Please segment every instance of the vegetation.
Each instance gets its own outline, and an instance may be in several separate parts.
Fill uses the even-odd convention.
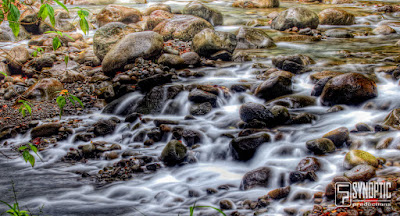
[[[17,102],[22,103],[19,109],[19,111],[23,117],[26,117],[26,112],[28,111],[29,114],[32,115],[32,107],[31,109],[32,104],[28,101],[24,100],[20,100]]]
[[[77,97],[69,93],[67,89],[66,91],[65,89],[63,90],[58,92],[59,94],[59,95],[56,100],[57,103],[59,107],[60,111],[59,115],[61,120],[62,113],[63,115],[65,104],[66,106],[67,101],[70,101],[74,106],[75,108],[76,104],[79,104],[83,109],[84,107],[84,106],[81,100]]]
[[[37,147],[30,143],[28,143],[28,146],[22,146],[19,148],[18,149],[19,151],[23,151],[22,154],[23,157],[26,163],[28,162],[30,163],[33,168],[35,164],[35,157],[29,152],[32,151],[38,156],[41,161],[42,159],[38,154],[38,152]]]

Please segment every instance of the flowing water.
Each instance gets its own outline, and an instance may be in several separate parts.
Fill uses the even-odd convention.
[[[400,87],[397,82],[381,73],[375,73],[378,85],[379,96],[373,100],[376,104],[390,103],[388,110],[369,110],[358,107],[349,107],[342,112],[327,113],[328,107],[321,106],[319,102],[314,106],[290,110],[291,113],[309,112],[319,117],[311,124],[281,126],[270,133],[283,132],[284,139],[267,143],[260,147],[253,159],[247,162],[236,162],[228,153],[230,139],[222,134],[236,134],[241,130],[230,127],[239,121],[239,106],[245,102],[265,102],[248,93],[233,93],[226,97],[221,92],[217,102],[218,107],[208,114],[189,121],[184,119],[189,113],[188,91],[183,91],[173,100],[166,103],[162,114],[144,117],[176,120],[186,128],[201,131],[202,137],[200,147],[192,150],[192,154],[197,158],[198,162],[177,167],[163,168],[152,174],[134,176],[131,180],[101,185],[75,172],[83,171],[95,176],[99,170],[120,160],[90,160],[86,163],[71,164],[60,162],[70,148],[75,147],[84,142],[73,142],[73,136],[53,147],[40,152],[44,162],[38,162],[33,170],[21,158],[13,159],[0,158],[0,196],[10,201],[10,180],[14,180],[18,193],[20,204],[36,211],[43,205],[44,215],[142,215],[139,211],[146,215],[188,215],[190,206],[194,204],[218,206],[221,199],[230,199],[236,204],[246,199],[255,200],[269,191],[276,188],[289,185],[288,174],[295,169],[300,160],[310,155],[305,146],[305,142],[319,137],[331,130],[341,127],[346,127],[352,130],[357,123],[363,122],[371,125],[381,122],[390,110],[400,106]],[[206,73],[204,78],[183,79],[177,83],[185,85],[196,84],[216,85],[229,87],[244,80],[250,83],[261,83],[256,78],[256,69],[252,68],[253,63],[257,62],[271,65],[271,57],[277,55],[306,54],[316,61],[313,71],[294,77],[294,93],[310,96],[313,85],[308,77],[315,72],[325,70],[333,70],[349,72],[372,72],[374,67],[391,64],[381,60],[386,57],[400,54],[399,49],[391,46],[400,38],[397,34],[383,40],[378,36],[358,36],[352,39],[329,39],[318,42],[278,42],[276,48],[261,50],[248,50],[255,57],[252,62],[222,64],[217,67],[194,69]],[[347,147],[328,155],[318,157],[323,166],[321,171],[317,171],[318,181],[292,185],[289,198],[269,206],[268,215],[283,214],[283,208],[294,207],[302,212],[313,207],[312,193],[324,190],[334,176],[342,174],[344,154],[348,151]],[[96,138],[92,141],[103,141],[121,144],[122,151],[134,148],[145,155],[159,156],[170,137],[149,147],[125,137],[133,137],[141,130],[132,130],[133,124],[121,123],[112,135]],[[396,131],[376,133],[351,133],[351,139],[360,142],[360,149],[366,150],[378,157],[383,157],[387,159],[400,160],[399,149],[375,150],[374,145],[379,138],[394,137],[394,143],[400,142],[400,133]],[[209,4],[223,11],[227,25],[216,28],[222,31],[233,31],[245,21],[268,14],[272,9],[254,10],[234,9],[225,1],[215,1]],[[244,173],[262,166],[272,167],[274,175],[267,188],[261,188],[244,191],[238,189]],[[362,28],[373,28],[384,21],[400,22],[400,13],[382,16],[372,15],[371,9],[359,6],[350,9],[359,15],[357,23],[369,22],[370,25],[355,25],[345,27],[355,31]],[[110,116],[99,111],[85,116],[68,116],[63,120],[81,119],[83,127]],[[116,115],[126,106],[144,96],[139,93],[132,93],[115,110]],[[206,193],[206,188],[217,188],[222,185],[230,185],[229,189],[210,195]],[[166,107],[171,103],[179,104],[177,114],[171,115],[165,114]],[[347,50],[361,55],[353,58],[340,58],[339,50]],[[30,141],[29,133],[8,141],[16,144]],[[400,167],[392,166],[384,169],[378,174],[391,174],[400,172]],[[187,1],[166,1],[176,10],[184,6]],[[312,9],[318,11],[328,7],[327,5],[309,5]],[[199,191],[199,197],[188,197],[189,190]],[[279,10],[292,6],[298,3],[284,2]],[[121,1],[120,4],[132,6],[142,9],[147,5],[134,5]],[[153,121],[142,125],[142,129],[154,127]],[[310,197],[298,198],[302,192],[310,193]],[[253,215],[250,210],[239,210],[242,214]],[[214,212],[205,209],[196,212]],[[400,33],[400,24],[395,29]],[[93,5],[92,9],[101,8]],[[75,128],[76,133],[82,128]],[[11,151],[4,151],[12,156]],[[114,115],[122,120],[122,116]],[[329,26],[319,26],[323,29]]]

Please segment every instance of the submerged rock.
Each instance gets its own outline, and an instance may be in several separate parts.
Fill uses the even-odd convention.
[[[131,23],[135,23],[141,20],[142,16],[142,15],[140,11],[136,9],[118,5],[108,5],[100,11],[96,17],[97,23],[100,27],[101,27],[106,24],[112,22],[121,22],[127,24]]]
[[[325,32],[325,34],[327,37],[340,38],[353,38],[354,36],[351,32],[345,29],[330,29]]]
[[[258,120],[260,121],[267,122],[273,118],[273,115],[270,110],[265,107],[264,105],[251,102],[249,102],[242,105],[241,106],[239,110],[239,114],[242,121],[246,122],[250,122],[254,120]]]
[[[385,125],[392,127],[396,129],[400,129],[400,108],[396,108],[398,109],[393,109],[386,117],[383,123]]]
[[[158,34],[154,32],[150,31],[140,32],[132,33],[126,36],[121,40],[108,52],[103,61],[102,68],[104,73],[108,76],[114,76],[117,71],[123,70],[125,65],[129,63],[133,63],[137,57],[150,58],[159,55],[163,48],[163,38]]]
[[[208,57],[217,52],[222,51],[227,51],[232,54],[236,47],[237,43],[236,37],[234,34],[226,32],[218,32],[208,28],[203,30],[194,36],[192,42],[192,46],[194,51],[200,55]]]
[[[278,17],[274,18],[271,24],[271,28],[282,31],[295,27],[299,29],[307,28],[308,27],[312,29],[316,29],[318,26],[319,22],[319,18],[317,14],[310,10],[302,7],[293,7],[295,8],[290,8],[284,11],[279,13]]]
[[[251,189],[255,187],[268,187],[269,181],[269,179],[272,174],[272,170],[268,167],[261,167],[254,170],[248,172],[243,176],[240,187],[241,190],[247,190]]]
[[[378,167],[379,164],[377,158],[371,154],[365,151],[361,150],[350,150],[346,155],[344,161],[344,167],[348,169],[350,169],[358,165],[365,164],[366,164],[370,165],[374,167]]]
[[[252,8],[272,8],[279,7],[280,3],[280,1],[278,0],[242,0],[236,0],[232,5],[233,7]]]
[[[257,87],[254,93],[254,95],[260,98],[267,100],[267,101],[287,94],[291,94],[292,92],[292,79],[285,76],[275,76],[277,77],[272,77],[268,79],[261,84]]]
[[[293,94],[293,95],[282,96],[267,102],[266,106],[278,105],[283,106],[287,108],[292,109],[302,108],[304,107],[316,105],[316,98],[311,96],[301,95],[297,94]]]
[[[264,30],[255,28],[245,27],[240,27],[237,31],[236,33],[237,43],[236,49],[257,49],[274,47],[276,46],[272,39],[269,36]]]
[[[187,147],[179,141],[177,140],[171,140],[164,148],[161,154],[160,158],[164,163],[165,165],[170,166],[174,166],[184,161],[184,160],[187,156]]]
[[[318,14],[319,18],[319,24],[324,25],[351,25],[355,23],[355,16],[343,10],[335,8],[329,8],[322,11]]]
[[[396,33],[396,29],[395,31],[394,29],[387,25],[383,25],[376,27],[373,31],[374,34],[381,35],[387,35],[394,34]]]
[[[328,81],[325,86],[321,95],[321,101],[323,105],[330,105],[328,106],[339,104],[353,105],[357,105],[364,102],[369,99],[376,97],[378,94],[376,83],[372,79],[368,78],[361,74],[355,73],[347,73],[333,78]]]
[[[259,147],[260,146],[265,143],[270,141],[270,135],[267,133],[258,133],[256,134],[252,134],[252,135],[234,138],[230,143],[230,148],[233,158],[240,161],[246,161],[251,159],[254,155]]]
[[[153,30],[163,36],[164,40],[177,39],[185,41],[191,41],[196,34],[207,28],[213,29],[213,26],[207,21],[199,17],[194,16],[190,15],[176,15],[172,18],[164,21],[157,25]]]
[[[318,159],[314,157],[307,157],[303,159],[302,159],[299,163],[296,168],[296,170],[303,172],[309,172],[313,171],[315,172],[319,170],[321,166],[321,165]]]
[[[206,20],[215,26],[224,24],[223,23],[223,17],[221,13],[215,9],[209,7],[198,1],[193,1],[188,4],[185,7],[182,12],[183,14],[187,14],[197,16],[202,18]]]

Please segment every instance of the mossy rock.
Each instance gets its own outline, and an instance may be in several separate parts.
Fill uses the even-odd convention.
[[[183,162],[187,155],[187,147],[179,141],[177,140],[171,140],[164,148],[161,154],[161,155],[160,159],[168,166],[173,166],[182,162]]]
[[[377,158],[371,154],[365,151],[361,150],[350,150],[346,155],[344,160],[344,164],[345,168],[350,169],[358,165],[365,164],[366,164],[370,165],[374,167],[378,167],[379,164]]]

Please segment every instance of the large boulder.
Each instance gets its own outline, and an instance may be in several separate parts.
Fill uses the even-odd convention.
[[[266,108],[263,104],[253,103],[254,102],[249,102],[242,105],[241,106],[239,110],[239,114],[242,121],[246,122],[250,122],[254,120],[256,120],[264,122],[270,121],[273,117],[273,115],[270,110]]]
[[[363,165],[358,165],[354,167],[350,170],[345,172],[344,175],[346,177],[351,181],[353,182],[362,181],[367,181],[372,178],[376,175],[376,169],[372,166],[365,164],[361,164]]]
[[[400,129],[400,108],[396,108],[398,109],[393,109],[386,117],[383,124],[397,129]]]
[[[61,124],[57,123],[47,123],[49,124],[44,124],[36,127],[32,129],[31,134],[32,139],[34,139],[38,137],[49,137],[53,135],[57,135],[59,131],[60,128],[62,127]]]
[[[56,97],[58,93],[56,92],[63,90],[63,84],[58,80],[54,78],[46,78],[40,80],[32,86],[22,94],[22,97],[29,99],[40,100],[50,100]]]
[[[247,190],[251,189],[255,187],[268,187],[270,179],[272,175],[272,170],[268,167],[261,167],[254,170],[248,172],[243,176],[240,187],[241,190]]]
[[[119,22],[115,22],[113,23],[109,23],[103,26],[96,31],[93,37],[93,50],[95,55],[102,61],[108,52],[112,49],[115,44],[125,36],[130,33],[136,32],[135,31],[135,30],[127,25],[124,24]]]
[[[30,56],[28,51],[23,44],[19,46],[13,47],[8,53],[8,55],[6,55],[6,63],[8,66],[9,70],[11,73],[11,75],[16,74],[21,74],[23,65],[30,59]]]
[[[136,9],[118,5],[108,5],[100,11],[96,17],[97,23],[99,27],[111,22],[121,22],[127,24],[131,23],[135,23],[141,20],[142,16],[142,15],[140,11]]]
[[[232,6],[234,7],[251,8],[272,8],[279,7],[280,3],[279,0],[236,0],[233,4]]]
[[[254,95],[267,101],[284,95],[291,94],[292,92],[292,80],[290,77],[284,76],[276,76],[268,79],[261,84],[257,87],[254,93]]]
[[[179,141],[177,140],[171,140],[164,148],[162,152],[160,157],[161,161],[163,161],[165,165],[169,166],[173,166],[183,162],[187,155],[187,147]]]
[[[153,30],[163,36],[164,40],[177,39],[187,41],[191,41],[195,35],[204,29],[209,28],[213,29],[213,26],[207,21],[202,18],[190,15],[176,15],[172,18],[164,21],[157,25]]]
[[[192,46],[194,51],[200,55],[208,57],[215,53],[223,50],[228,52],[233,53],[234,50],[237,44],[236,37],[234,34],[226,32],[219,32],[212,29],[207,28],[195,35],[192,41]]]
[[[236,49],[251,49],[268,48],[276,46],[272,39],[269,36],[264,30],[255,28],[245,27],[240,27],[236,33],[237,43]]]
[[[307,149],[314,153],[314,154],[319,155],[333,152],[336,148],[333,142],[330,140],[326,138],[319,138],[317,139],[311,140],[306,142],[306,145]]]
[[[358,165],[365,164],[366,164],[370,165],[374,167],[378,167],[379,163],[377,158],[371,154],[365,151],[356,149],[358,150],[350,150],[345,156],[344,163],[344,167],[348,169],[350,169]]]
[[[324,25],[351,25],[355,23],[355,16],[352,14],[340,9],[334,8],[329,8],[322,11],[318,14],[319,18],[319,24]]]
[[[240,161],[246,161],[251,159],[254,155],[259,147],[260,146],[265,143],[270,141],[270,135],[267,133],[258,133],[256,134],[252,134],[252,135],[234,138],[230,143],[230,148],[233,158]]]
[[[123,69],[126,64],[134,62],[136,58],[141,57],[146,59],[158,56],[161,52],[163,48],[163,40],[162,36],[157,33],[150,31],[144,32],[138,32],[129,34],[121,40],[108,52],[103,61],[102,66],[103,71],[106,75],[110,76],[114,76],[116,72]]]
[[[328,105],[330,106],[338,104],[357,105],[364,102],[369,99],[376,97],[378,94],[376,83],[371,79],[361,74],[355,73],[347,73],[333,78],[328,81],[325,86],[322,92],[321,97],[321,101],[323,105]]]
[[[293,7],[295,8],[290,8],[284,11],[279,13],[278,17],[277,17],[272,21],[271,26],[274,29],[282,31],[295,27],[300,28],[298,29],[308,28],[308,27],[313,29],[317,28],[319,23],[319,19],[318,15],[314,12],[308,9],[301,7]]]
[[[185,14],[197,16],[202,18],[206,20],[215,26],[218,25],[222,25],[223,23],[223,18],[222,13],[218,11],[210,7],[209,7],[198,1],[193,1],[186,5],[182,12]]]

